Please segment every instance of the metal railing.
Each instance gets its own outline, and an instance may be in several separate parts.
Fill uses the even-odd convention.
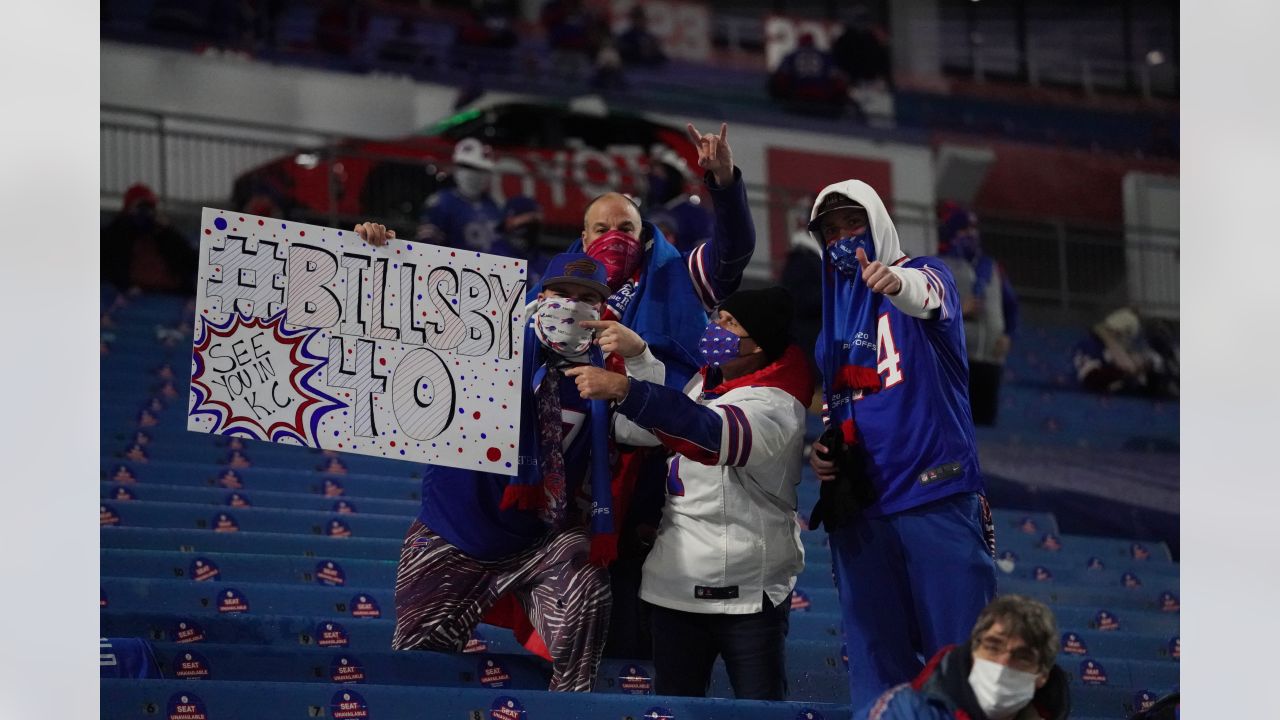
[[[124,192],[133,182],[146,182],[161,196],[164,211],[194,227],[202,205],[232,208],[233,185],[241,174],[279,157],[305,158],[331,169],[328,153],[341,138],[323,132],[177,114],[163,114],[103,105],[101,120],[101,201],[104,212],[118,208]],[[1095,314],[1127,303],[1155,316],[1178,317],[1178,234],[1154,229],[1091,227],[1057,218],[1012,218],[985,214],[982,227],[984,248],[1003,264],[1023,302],[1061,310]],[[748,182],[748,199],[757,226],[758,248],[746,275],[757,283],[772,280],[782,270],[777,261],[789,245],[793,221],[780,237],[774,231],[774,217],[792,218],[801,194],[759,182]],[[383,211],[351,216],[339,213],[335,191],[337,178],[330,177],[328,207],[305,213],[286,211],[289,218],[339,227],[360,220],[376,220],[411,233],[417,217],[416,210],[389,211],[393,204],[381,204]],[[937,222],[932,207],[899,203],[894,206],[894,221],[905,248],[934,248]],[[410,177],[394,173],[364,191],[366,196],[397,195],[405,198]],[[575,232],[563,228],[550,240],[567,246]],[[400,157],[371,157],[414,169],[415,164]]]

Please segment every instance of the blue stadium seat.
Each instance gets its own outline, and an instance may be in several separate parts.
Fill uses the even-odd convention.
[[[602,717],[656,717],[705,718],[732,717],[741,720],[771,720],[801,717],[806,710],[814,711],[808,717],[847,718],[851,710],[846,706],[824,703],[745,701],[704,698],[651,697],[622,694],[578,694],[528,690],[418,687],[367,684],[291,683],[156,680],[142,681],[104,679],[101,683],[101,706],[120,720],[153,720],[155,708],[163,712],[170,704],[184,699],[212,718],[287,717],[314,717],[346,707],[353,711],[366,708],[369,717],[420,717],[426,707],[434,717],[488,717],[491,710],[503,707],[522,710],[530,718],[556,718],[562,720],[596,720]]]

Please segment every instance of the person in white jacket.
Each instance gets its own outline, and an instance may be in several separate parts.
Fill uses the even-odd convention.
[[[654,546],[644,565],[640,596],[651,605],[656,694],[705,696],[716,657],[723,657],[736,698],[781,700],[786,698],[785,648],[791,593],[805,562],[796,515],[796,490],[801,471],[805,408],[812,395],[814,380],[804,353],[790,341],[791,298],[783,287],[734,292],[721,303],[699,346],[705,363],[682,394],[637,376],[645,362],[627,362],[629,377],[588,366],[569,370],[583,398],[614,400],[616,413],[615,432],[622,443],[660,444],[677,454],[669,462],[666,503]],[[623,356],[639,357],[643,342],[623,341]],[[627,334],[626,328],[603,322],[602,338]]]

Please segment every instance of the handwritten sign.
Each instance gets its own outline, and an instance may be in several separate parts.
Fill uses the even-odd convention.
[[[204,207],[188,420],[188,430],[514,475],[517,469],[525,261],[394,239],[381,248],[368,245],[353,232]]]

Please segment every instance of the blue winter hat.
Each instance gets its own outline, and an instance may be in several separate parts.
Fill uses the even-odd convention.
[[[957,233],[977,223],[977,216],[971,211],[962,207],[957,207],[947,214],[940,227],[939,238],[942,243],[950,243]]]
[[[594,258],[584,253],[562,253],[553,257],[549,262],[541,282],[543,288],[563,283],[574,284],[598,291],[604,298],[612,294],[606,281],[607,277],[604,265]]]

